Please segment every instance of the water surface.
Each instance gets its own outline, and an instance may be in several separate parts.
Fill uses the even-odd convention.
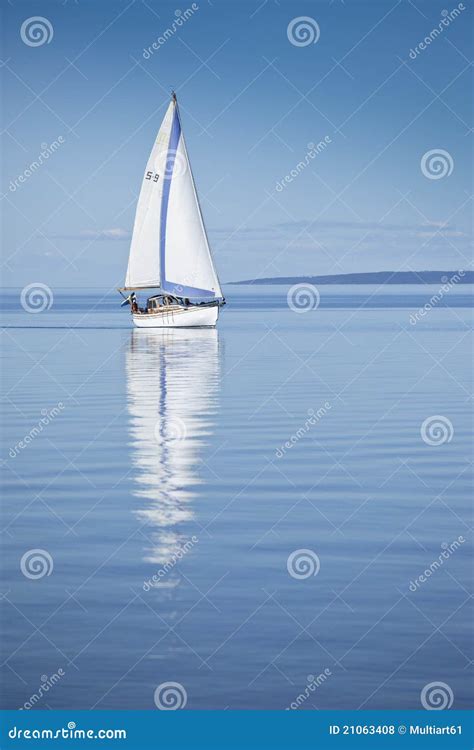
[[[471,484],[470,414],[472,329],[470,286],[456,287],[415,326],[409,319],[437,291],[430,287],[320,287],[320,307],[304,314],[289,309],[284,287],[227,287],[228,304],[216,330],[132,331],[127,311],[119,308],[116,292],[55,290],[52,307],[36,315],[23,310],[17,289],[3,294],[4,469],[2,664],[3,707],[19,708],[36,693],[43,679],[63,671],[55,685],[35,703],[35,708],[155,708],[154,691],[162,683],[175,682],[184,687],[190,709],[284,709],[298,699],[299,708],[419,708],[422,687],[434,681],[448,684],[456,709],[469,707],[473,653],[470,637],[471,529],[469,492]],[[30,550],[42,550],[45,576],[24,575]],[[441,431],[430,433],[432,445],[421,438],[420,427],[430,417],[443,417]]]

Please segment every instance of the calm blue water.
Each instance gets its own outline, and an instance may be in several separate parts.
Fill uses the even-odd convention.
[[[19,708],[37,692],[45,677],[65,673],[35,703],[35,708],[155,708],[154,689],[166,682],[181,683],[190,709],[284,709],[303,695],[299,708],[420,708],[422,688],[433,681],[447,683],[456,709],[469,707],[473,656],[470,635],[471,532],[470,505],[471,470],[470,417],[472,326],[470,288],[458,286],[414,326],[409,317],[437,290],[427,287],[322,287],[320,308],[300,315],[287,307],[286,288],[229,287],[218,330],[133,331],[115,292],[55,290],[53,307],[35,315],[24,311],[14,289],[3,295],[3,524],[2,707]],[[434,446],[422,439],[420,427],[433,416],[442,428],[424,433]],[[40,549],[39,568],[28,556]]]

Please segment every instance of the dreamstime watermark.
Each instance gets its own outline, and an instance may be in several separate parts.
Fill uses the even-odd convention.
[[[291,183],[311,162],[314,158],[327,148],[328,145],[332,143],[331,137],[327,135],[323,139],[316,144],[312,142],[307,144],[308,149],[303,160],[302,160],[287,174],[278,182],[276,183],[275,190],[279,192],[283,191],[287,185]]]
[[[64,144],[66,139],[61,135],[49,144],[45,142],[41,144],[41,150],[38,156],[25,168],[23,172],[14,179],[10,181],[9,188],[10,192],[14,192],[34,174],[58,149],[62,145]]]
[[[193,274],[186,274],[184,275],[181,283],[170,283],[173,284],[167,287],[167,292],[175,296],[179,297],[186,296],[186,287],[195,287],[196,285],[197,274],[195,273]]]
[[[422,438],[425,443],[431,446],[439,446],[451,442],[454,432],[454,428],[452,423],[447,417],[440,415],[433,415],[424,420],[420,428],[420,433]]]
[[[200,540],[194,534],[190,540],[174,550],[170,557],[162,567],[149,579],[144,582],[142,587],[145,592],[147,592],[157,585],[194,546]]]
[[[39,548],[29,550],[23,554],[20,563],[20,567],[21,571],[25,577],[34,580],[40,579],[46,576],[50,576],[54,567],[53,559],[49,552],[43,549],[37,549]]]
[[[45,675],[41,675],[41,683],[37,691],[30,696],[30,698],[17,710],[29,710],[35,707],[35,706],[49,691],[53,687],[65,676],[65,672],[61,667],[56,672],[49,676]]]
[[[44,409],[41,411],[42,417],[20,441],[11,448],[10,447],[9,454],[10,458],[14,458],[32,442],[35,438],[39,436],[46,426],[48,426],[62,411],[65,407],[62,402],[58,402],[58,404],[51,409]]]
[[[42,727],[43,728],[25,728],[14,726],[8,730],[8,737],[13,740],[28,740],[32,739],[45,740],[67,739],[82,740],[90,739],[109,740],[127,739],[127,730],[123,729],[102,728],[98,729],[82,729],[77,727],[75,721],[68,721],[67,727],[63,727],[54,729]]]
[[[292,311],[300,314],[308,312],[318,308],[320,301],[320,295],[319,291],[314,285],[307,283],[294,284],[288,291],[287,296],[287,304]]]
[[[275,453],[276,458],[282,458],[285,454],[287,450],[289,450],[315,426],[327,413],[331,409],[331,405],[327,400],[316,412],[313,408],[308,410],[308,417],[295,433],[292,434],[289,439],[276,450]]]
[[[52,41],[54,34],[53,26],[47,18],[39,16],[34,16],[26,19],[22,24],[20,30],[20,35],[23,42],[27,45],[32,47],[36,47],[48,44]]]
[[[450,709],[454,700],[454,695],[450,686],[444,682],[438,681],[429,683],[423,687],[420,696],[421,703],[426,710],[443,710]]]
[[[287,30],[287,37],[291,44],[298,47],[303,47],[317,43],[320,37],[320,26],[314,18],[306,16],[302,16],[293,18],[288,25]]]
[[[441,13],[442,18],[437,27],[434,27],[431,31],[421,42],[413,48],[410,48],[409,57],[414,60],[433,42],[437,39],[452,22],[457,19],[466,8],[461,1],[453,10],[449,11],[445,9]]]
[[[168,150],[165,155],[165,164],[163,176],[163,179],[170,179],[173,177],[182,176],[187,172],[188,164],[185,155],[175,150]]]
[[[422,318],[434,307],[440,302],[441,302],[444,297],[465,275],[465,271],[461,269],[449,278],[445,275],[441,279],[443,284],[424,306],[423,308],[419,308],[415,314],[411,313],[409,320],[410,324],[414,326]]]
[[[160,444],[164,442],[175,441],[182,441],[186,439],[187,433],[186,425],[182,419],[178,417],[174,417],[166,420],[162,419],[158,420],[155,426],[154,433],[156,441]]]
[[[54,296],[52,291],[49,286],[40,282],[33,282],[23,288],[20,297],[20,301],[23,308],[27,313],[36,314],[50,309],[54,300]]]
[[[154,702],[158,709],[163,710],[174,710],[183,709],[187,703],[187,693],[183,685],[177,682],[166,682],[161,684],[155,689],[154,696]]]
[[[320,570],[320,560],[317,554],[313,550],[303,548],[294,551],[289,556],[287,560],[287,569],[290,576],[298,580],[303,580],[317,575]]]
[[[448,560],[460,547],[466,540],[461,534],[457,539],[450,543],[442,543],[441,545],[442,551],[436,560],[432,561],[428,567],[415,579],[410,581],[409,590],[413,592],[417,591],[432,575],[444,565],[445,560]]]
[[[422,173],[427,179],[434,180],[438,180],[451,175],[454,168],[454,162],[450,153],[443,149],[436,148],[426,152],[421,158],[420,165]]]
[[[329,668],[325,668],[320,674],[316,675],[311,674],[307,676],[307,684],[303,693],[301,693],[284,710],[296,710],[324,683],[333,674]]]
[[[154,52],[160,49],[193,15],[199,9],[199,5],[197,3],[193,2],[191,6],[184,11],[178,10],[180,9],[175,10],[175,18],[169,27],[148,47],[143,49],[142,55],[145,60],[150,59]]]

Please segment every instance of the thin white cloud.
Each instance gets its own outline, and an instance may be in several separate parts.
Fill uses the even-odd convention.
[[[53,235],[54,238],[76,240],[97,240],[120,241],[130,240],[131,236],[131,232],[127,229],[119,227],[113,227],[115,228],[99,229],[101,230],[93,229],[84,229],[75,234],[59,235]]]
[[[123,228],[117,227],[115,228],[103,229],[98,231],[96,230],[84,230],[81,232],[81,236],[87,238],[101,239],[112,240],[126,240],[130,238],[131,236],[131,231]]]

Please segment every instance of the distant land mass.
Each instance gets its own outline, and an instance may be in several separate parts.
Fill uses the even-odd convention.
[[[474,271],[406,271],[396,272],[388,271],[361,273],[355,273],[332,275],[306,276],[269,277],[229,282],[227,283],[236,285],[262,285],[293,284],[304,283],[321,285],[340,284],[442,284],[450,282],[456,284],[474,284]]]

